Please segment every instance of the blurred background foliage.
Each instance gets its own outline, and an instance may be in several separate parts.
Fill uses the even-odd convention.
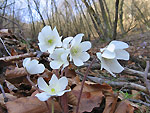
[[[49,25],[54,29],[55,25],[58,30],[60,35],[64,37],[70,36],[74,36],[79,33],[84,33],[85,35],[84,40],[108,41],[120,38],[123,38],[130,34],[149,32],[150,28],[150,0],[50,0],[0,0],[0,29],[8,28],[15,34],[19,37],[23,36],[24,37],[29,40],[33,40],[33,41],[37,40],[38,34],[45,25]]]

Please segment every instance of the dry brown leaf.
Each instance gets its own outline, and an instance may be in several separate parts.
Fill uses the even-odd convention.
[[[91,112],[94,107],[99,107],[100,104],[103,98],[103,94],[99,91],[95,91],[97,92],[83,92],[82,95],[81,100],[79,106],[79,113],[82,113],[86,111],[87,112]],[[77,97],[80,91],[72,91],[75,96]],[[74,113],[76,109],[76,106],[74,106]]]
[[[131,106],[129,102],[128,104],[128,101],[124,100],[126,101],[123,101],[119,102],[117,107],[114,113],[134,113],[134,107]]]
[[[33,97],[25,97],[19,98],[13,101],[7,102],[6,105],[7,108],[9,113],[48,113],[48,110],[46,106],[45,102],[43,102],[39,100],[35,97],[31,96]],[[62,109],[61,109],[59,104],[57,103],[59,102],[55,102],[54,105],[55,113],[62,113]],[[51,97],[48,101],[48,103],[51,110]]]
[[[90,82],[86,82],[84,85],[83,93],[82,94],[81,101],[79,107],[79,112],[81,113],[86,111],[87,112],[91,112],[94,107],[99,107],[100,103],[101,103],[104,96],[102,93],[102,90],[105,89],[111,89],[111,87],[109,85],[105,84],[102,85]],[[79,93],[81,89],[81,83],[77,85],[72,91],[72,92],[76,97],[76,99],[79,95]],[[74,107],[74,113],[76,108],[77,107]]]
[[[65,76],[69,78],[73,78],[76,77],[76,73],[74,69],[70,69],[66,68],[65,71]]]
[[[68,100],[68,104],[75,106],[76,106],[78,101],[77,102],[77,98],[72,92],[68,92],[67,94]]]
[[[8,99],[8,101],[12,101],[16,99],[17,99],[17,97],[12,95],[8,93],[5,93],[5,94]],[[2,107],[6,107],[5,106],[4,98],[2,94],[0,94],[0,104]]]
[[[23,68],[17,68],[16,66],[16,68],[12,70],[8,70],[7,68],[6,72],[5,77],[6,75],[6,79],[12,79],[25,76],[27,75],[26,70]]]

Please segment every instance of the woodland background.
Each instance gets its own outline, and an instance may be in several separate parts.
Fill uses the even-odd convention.
[[[46,58],[47,54],[42,55],[36,50],[39,50],[37,43],[38,43],[38,34],[45,25],[50,25],[52,28],[56,27],[60,35],[64,38],[70,36],[74,36],[79,33],[84,33],[83,40],[88,40],[92,42],[92,48],[89,52],[92,58],[83,66],[78,68],[71,65],[65,75],[70,78],[70,86],[72,89],[72,93],[68,96],[70,112],[75,112],[75,108],[77,101],[77,96],[80,90],[81,85],[80,80],[83,76],[93,57],[100,48],[104,47],[112,40],[120,40],[128,43],[130,47],[126,50],[130,53],[130,60],[120,62],[125,68],[125,70],[115,78],[110,75],[104,70],[100,72],[100,65],[98,62],[94,63],[88,76],[88,80],[93,81],[92,83],[87,82],[85,86],[85,90],[83,93],[83,100],[81,102],[79,111],[87,113],[150,113],[150,73],[148,73],[150,54],[150,0],[50,0],[0,0],[0,35],[1,39],[0,48],[0,82],[3,86],[7,97],[11,100],[4,104],[2,94],[0,97],[0,112],[19,113],[47,113],[45,104],[42,103],[33,97],[35,91],[25,78],[26,74],[25,70],[22,68],[22,60],[27,57],[33,57],[38,56],[38,60],[46,66],[47,70],[42,75],[49,74],[48,80],[49,80],[53,72],[50,68]],[[57,101],[55,107],[56,109],[55,113],[61,113],[62,110]],[[38,77],[37,76],[30,77],[35,84]],[[106,83],[108,84],[99,85],[102,83]],[[117,96],[113,94],[117,92]],[[32,107],[28,105],[32,103]],[[94,76],[94,79],[89,77]],[[98,83],[93,85],[94,82]],[[39,105],[43,106],[42,109]],[[5,48],[2,42],[4,42]],[[7,47],[8,51],[5,51]]]

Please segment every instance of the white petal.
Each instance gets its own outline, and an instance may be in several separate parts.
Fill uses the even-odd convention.
[[[38,64],[35,68],[36,68],[36,73],[38,74],[39,72],[39,74],[44,72],[45,68],[46,67],[42,64]]]
[[[53,73],[51,80],[50,79],[49,84],[50,86],[58,83],[58,79],[56,75],[54,74]]]
[[[45,69],[45,68],[43,64],[39,64],[38,65],[39,61],[35,59],[33,60],[29,63],[28,64],[26,67],[27,71],[29,72],[27,73],[34,74],[43,73]]]
[[[61,58],[63,62],[63,66],[62,70],[69,65],[69,63],[67,59],[69,53],[65,52],[67,53],[62,54],[61,57]]]
[[[69,62],[66,62],[63,64],[63,68],[60,70],[65,70],[63,69],[69,65]]]
[[[65,77],[61,77],[58,82],[60,86],[60,91],[61,91],[65,90],[67,85],[68,85],[68,79]]]
[[[38,43],[40,50],[40,51],[45,52],[48,50],[49,46],[49,45],[41,43]]]
[[[107,49],[105,50],[104,51],[101,56],[105,58],[111,59],[115,58],[116,55],[115,52],[108,51]]]
[[[29,62],[30,64],[31,58],[25,58],[23,61],[23,67],[26,67],[28,64]]]
[[[41,43],[45,43],[45,39],[44,41],[45,38],[41,32],[40,32],[38,36],[38,41]]]
[[[113,76],[116,77],[116,75],[112,73],[112,71],[109,66],[108,64],[107,66],[107,63],[105,59],[101,57],[100,59],[101,63],[101,70],[104,68],[106,70]]]
[[[116,55],[116,59],[129,60],[129,53],[125,50],[120,50],[122,49],[118,50],[115,50]]]
[[[55,48],[55,45],[53,45],[49,47],[48,50],[49,53],[52,54]]]
[[[71,46],[78,45],[79,45],[82,40],[82,37],[85,35],[81,33],[82,34],[77,34],[73,39],[71,42]]]
[[[101,59],[101,53],[99,52],[97,52],[96,55],[97,56],[100,61]]]
[[[51,97],[48,93],[44,92],[40,93],[37,93],[35,96],[41,101],[46,101]]]
[[[64,48],[57,48],[59,49],[55,49],[54,51],[50,56],[50,58],[54,59],[58,59],[57,60],[61,58],[59,56],[66,51],[65,50]]]
[[[64,93],[72,91],[71,90],[70,88],[69,90],[65,90],[57,93],[56,96],[62,96]]]
[[[41,31],[43,35],[44,33],[44,36],[46,36],[50,35],[50,31],[52,31],[51,27],[49,26],[45,26]]]
[[[40,62],[38,60],[34,59],[30,62],[32,65],[36,65]]]
[[[114,41],[110,42],[110,44],[114,44],[115,45],[115,49],[124,49],[129,47],[127,43],[120,41]]]
[[[50,67],[53,69],[58,69],[62,66],[63,62],[57,61],[55,60],[50,62]]]
[[[117,73],[119,73],[123,71],[124,69],[119,63],[117,60],[118,59],[106,60],[105,58],[105,62],[106,64],[112,72]]]
[[[68,37],[64,39],[63,42],[63,46],[66,50],[67,49],[69,44],[73,38],[74,37]]]
[[[91,46],[91,42],[87,41],[85,41],[80,44],[80,45],[82,49],[82,51],[86,51],[90,49],[92,45]]]
[[[87,52],[82,52],[80,57],[83,62],[87,62],[85,61],[89,60],[90,56]]]
[[[73,57],[73,61],[76,66],[80,66],[84,64],[82,60],[76,57]]]
[[[63,37],[59,37],[58,41],[57,39],[57,44],[56,45],[57,47],[61,47],[62,45],[61,38]]]
[[[54,27],[53,32],[54,36],[58,38],[60,38],[58,31],[57,31],[56,27]]]
[[[109,44],[106,48],[108,51],[113,52],[114,52],[115,48],[115,45],[113,44]]]
[[[64,51],[66,52],[61,55],[61,60],[65,62],[67,61],[68,53],[69,55],[68,51]]]
[[[37,83],[38,86],[40,90],[47,91],[49,91],[49,86],[48,85],[42,77],[39,77]]]
[[[51,31],[52,31],[50,26],[45,26],[41,31],[39,34],[38,39],[41,44],[42,41],[42,44],[45,40],[45,38],[48,38],[46,37],[51,36]]]

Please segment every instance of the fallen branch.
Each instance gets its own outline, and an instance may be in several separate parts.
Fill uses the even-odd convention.
[[[100,84],[105,83],[106,83],[113,87],[117,87],[121,88],[125,86],[126,88],[134,90],[141,91],[147,94],[148,94],[147,88],[141,85],[135,83],[129,82],[118,82],[109,80],[102,78],[95,77],[87,76],[87,79]],[[83,74],[79,72],[76,73],[79,74],[82,78],[83,76]]]
[[[14,61],[23,59],[29,57],[33,57],[37,56],[38,57],[43,56],[47,56],[50,54],[45,52],[44,53],[40,52],[30,52],[32,53],[27,53],[19,55],[11,56],[1,57],[0,60],[1,65],[2,63],[6,63]]]
[[[4,57],[0,58],[0,62],[9,62],[18,60],[23,59],[27,57],[33,57],[37,55],[37,53],[35,52],[31,53],[27,53],[19,55],[11,56]]]
[[[147,80],[149,68],[150,66],[149,65],[149,61],[147,61],[146,64],[146,66],[144,74],[144,82],[146,86],[148,92],[150,95],[150,83],[148,79]]]
[[[123,73],[124,73],[135,76],[142,77],[143,79],[144,75],[144,72],[139,71],[131,69],[125,67]],[[92,65],[91,70],[101,69],[99,68],[101,68],[99,63],[96,63]],[[86,67],[90,66],[89,65],[89,63],[85,63],[82,67],[81,65],[81,68]],[[150,79],[150,74],[149,72],[147,78]]]

